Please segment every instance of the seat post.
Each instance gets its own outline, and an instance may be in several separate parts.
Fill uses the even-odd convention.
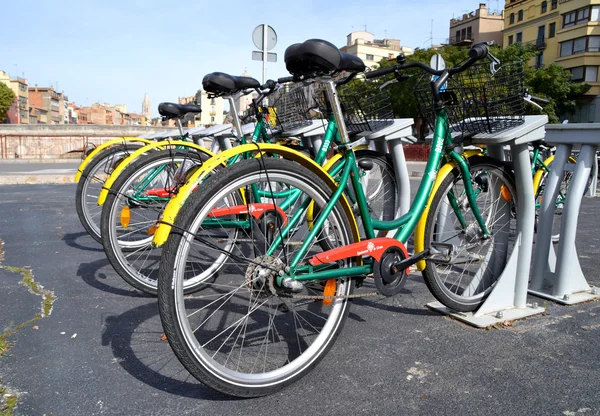
[[[243,136],[242,131],[241,123],[238,114],[238,109],[235,104],[235,98],[241,97],[242,93],[240,92],[238,96],[234,98],[234,97],[230,95],[223,97],[228,100],[230,106],[230,110],[233,114],[232,113],[233,124],[236,130],[238,139],[239,139]]]
[[[180,132],[180,136],[182,140],[184,136],[184,133],[181,121],[181,117],[178,117],[177,120],[178,127]]]
[[[349,142],[347,129],[345,124],[341,107],[337,94],[335,83],[331,78],[321,80],[325,83],[327,95],[331,104],[332,109],[334,116],[336,120],[338,131],[340,135],[341,142],[345,143]]]

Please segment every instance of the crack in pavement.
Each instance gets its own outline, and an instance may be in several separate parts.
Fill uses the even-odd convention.
[[[4,241],[0,239],[0,269],[4,269],[8,271],[22,275],[22,279],[19,284],[26,286],[29,292],[35,295],[42,297],[40,312],[36,313],[34,317],[12,328],[7,328],[0,335],[0,358],[5,355],[12,346],[12,342],[8,342],[8,338],[24,328],[43,318],[48,317],[52,312],[52,306],[56,298],[53,291],[45,290],[42,285],[38,283],[34,280],[32,271],[27,268],[18,267],[3,265],[2,262],[4,258]],[[3,416],[8,416],[12,415],[18,401],[18,397],[16,393],[11,393],[3,384],[0,378],[0,414]]]

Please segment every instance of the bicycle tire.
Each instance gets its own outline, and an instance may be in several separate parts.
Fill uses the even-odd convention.
[[[152,230],[157,224],[166,203],[163,198],[136,197],[132,194],[143,194],[156,186],[164,189],[178,184],[177,179],[171,177],[172,168],[190,160],[193,165],[188,173],[207,159],[206,155],[197,152],[173,149],[156,151],[139,157],[122,172],[113,185],[103,207],[101,222],[102,243],[108,260],[118,274],[129,284],[139,290],[151,295],[157,295],[158,264],[161,254],[161,248],[152,247]],[[153,174],[158,175],[153,186],[152,182],[145,184]],[[125,209],[127,213],[127,225],[123,224],[122,214]],[[194,290],[191,280],[186,293]]]
[[[430,258],[422,272],[426,285],[437,300],[452,310],[463,312],[475,311],[485,300],[506,266],[516,242],[516,215],[518,211],[516,188],[513,173],[507,166],[491,158],[483,156],[476,156],[469,159],[472,184],[477,196],[477,205],[491,235],[489,239],[483,236],[464,194],[464,179],[458,168],[453,169],[442,182],[433,198],[425,226],[425,248],[434,247],[436,243],[452,244],[453,256],[435,259]],[[451,189],[457,202],[457,208],[452,208],[449,193]],[[461,226],[460,216],[465,220]]]
[[[102,243],[100,227],[101,207],[98,207],[97,202],[102,186],[108,175],[120,161],[134,151],[142,146],[129,145],[120,145],[108,148],[93,158],[90,162],[84,169],[76,188],[75,201],[76,211],[79,219],[84,228],[91,237],[99,243]],[[107,167],[107,164],[112,165]]]
[[[185,297],[182,289],[186,271],[193,266],[195,244],[200,252],[211,246],[203,241],[206,230],[201,229],[221,199],[240,188],[245,189],[249,184],[282,183],[298,189],[320,206],[324,206],[334,191],[316,175],[298,164],[286,160],[264,158],[243,161],[226,168],[203,183],[189,198],[175,222],[175,226],[165,246],[161,260],[158,292],[160,317],[168,340],[176,355],[189,372],[205,385],[229,395],[240,397],[256,397],[273,393],[294,382],[314,368],[332,346],[342,327],[348,313],[349,303],[347,298],[336,299],[330,307],[318,302],[275,296],[266,291],[265,286],[257,287],[256,275],[268,269],[263,265],[268,261],[274,266],[279,260],[268,260],[262,254],[262,243],[254,243],[260,237],[246,232],[252,248],[239,245],[236,255],[215,281],[196,295]],[[328,217],[338,235],[338,244],[345,245],[353,241],[348,219],[340,204],[336,204]],[[337,295],[349,295],[353,289],[352,279],[335,281]],[[301,231],[308,228],[304,225],[285,242],[286,248],[293,247],[292,237],[304,238]],[[309,293],[323,293],[323,287],[318,284],[303,287]],[[242,314],[243,328],[235,322]],[[319,245],[313,243],[310,250],[319,250]],[[252,305],[256,299],[261,299],[261,305]],[[228,333],[228,324],[233,330],[237,335]],[[216,308],[215,312],[196,308]],[[269,345],[264,347],[256,345],[254,341]],[[261,367],[253,374],[254,366]],[[254,362],[246,363],[244,357]]]

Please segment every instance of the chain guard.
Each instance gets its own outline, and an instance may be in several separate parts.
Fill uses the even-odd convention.
[[[392,296],[400,292],[406,282],[408,274],[407,269],[397,270],[397,264],[406,258],[405,253],[398,247],[393,247],[393,246],[386,249],[386,250],[381,256],[380,261],[374,260],[373,267],[373,275],[376,287],[380,294],[387,296]]]

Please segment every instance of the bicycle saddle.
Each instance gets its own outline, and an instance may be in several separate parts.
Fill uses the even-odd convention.
[[[260,84],[258,80],[250,77],[239,77],[220,72],[214,72],[204,76],[202,83],[204,90],[209,93],[220,95],[233,93],[248,88],[259,88]]]
[[[164,102],[159,104],[158,109],[160,115],[164,117],[171,118],[176,118],[182,116],[187,113],[199,113],[202,111],[200,106],[192,104],[179,104]]]
[[[304,42],[292,45],[286,49],[284,57],[287,70],[294,75],[310,77],[329,75],[342,71],[355,72],[362,72],[366,69],[362,60],[356,56],[342,52],[333,44],[324,40],[318,39],[310,39]]]

